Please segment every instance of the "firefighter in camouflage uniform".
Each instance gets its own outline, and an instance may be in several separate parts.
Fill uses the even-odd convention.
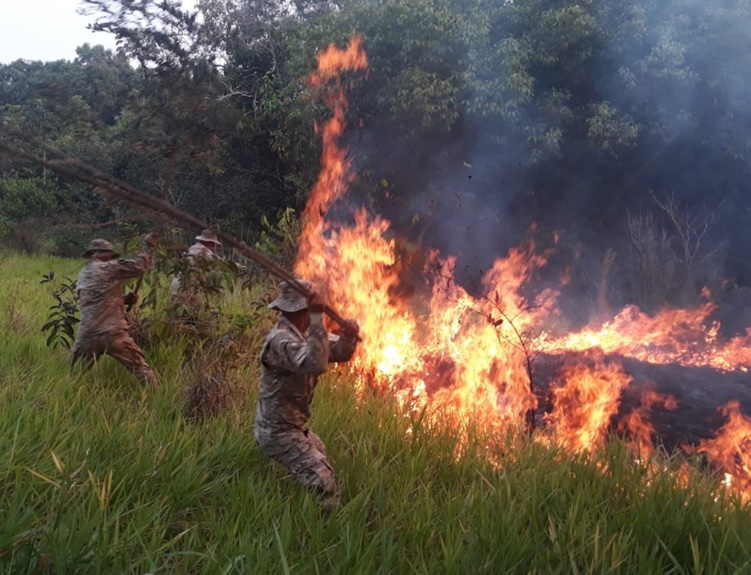
[[[204,229],[200,235],[195,237],[196,242],[188,249],[187,254],[189,264],[191,268],[197,268],[201,262],[208,262],[220,259],[216,252],[217,247],[221,245],[216,233],[211,230]],[[183,278],[180,273],[173,278],[170,291],[174,301],[178,297],[183,287]]]
[[[255,425],[255,437],[265,455],[283,465],[299,482],[316,490],[321,496],[325,509],[335,507],[339,501],[339,488],[336,475],[328,460],[323,441],[307,427],[311,414],[310,408],[318,377],[326,371],[329,362],[345,362],[351,358],[355,350],[360,328],[354,320],[346,320],[341,337],[328,333],[324,326],[322,316],[325,305],[323,298],[311,290],[310,282],[299,280],[311,292],[308,300],[300,294],[287,282],[281,282],[279,296],[268,306],[281,312],[281,317],[266,338],[261,351],[261,378]]]
[[[78,275],[77,286],[81,318],[76,339],[71,352],[71,365],[80,364],[86,369],[90,368],[98,357],[105,354],[113,357],[139,378],[155,387],[159,385],[158,378],[146,361],[143,352],[129,335],[124,306],[136,304],[137,293],[123,294],[123,285],[127,280],[141,276],[147,272],[151,265],[154,248],[159,238],[152,233],[145,236],[141,249],[134,260],[120,259],[110,242],[100,239],[92,240],[83,255],[89,260]]]

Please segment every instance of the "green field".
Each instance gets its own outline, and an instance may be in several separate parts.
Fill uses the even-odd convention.
[[[0,254],[0,444],[0,572],[5,573],[302,573],[308,574],[435,573],[667,573],[700,574],[751,573],[751,509],[717,489],[715,479],[693,473],[685,486],[677,486],[679,460],[664,461],[662,474],[633,463],[626,449],[614,440],[605,452],[576,459],[532,441],[507,439],[491,458],[485,450],[490,441],[477,429],[460,457],[453,434],[425,426],[419,417],[401,415],[388,398],[367,396],[358,401],[347,372],[332,371],[319,383],[311,425],[325,441],[343,486],[343,506],[331,515],[322,515],[314,498],[258,452],[252,434],[258,349],[247,349],[226,380],[246,394],[221,415],[196,424],[185,420],[181,404],[187,377],[181,367],[188,343],[184,338],[163,339],[145,350],[164,383],[157,393],[145,388],[108,357],[85,375],[69,373],[66,350],[47,348],[41,329],[52,303],[49,286],[38,283],[44,272],[75,275],[82,261]],[[269,324],[270,316],[251,312],[246,342],[257,341]],[[228,304],[235,315],[252,308],[253,294],[235,292]]]

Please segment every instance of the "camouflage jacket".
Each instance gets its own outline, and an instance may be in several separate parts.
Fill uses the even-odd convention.
[[[143,247],[134,260],[118,259],[103,261],[93,258],[88,261],[79,274],[77,281],[77,287],[81,315],[78,333],[78,338],[127,331],[128,325],[125,318],[122,286],[125,281],[139,276],[147,272],[151,266],[153,249]]]
[[[311,415],[310,408],[318,376],[324,373],[329,362],[347,362],[355,352],[356,341],[345,336],[340,337],[326,332],[321,313],[310,313],[310,326],[305,336],[287,318],[281,317],[264,342],[261,353],[261,378],[255,425],[257,430],[269,433],[295,428],[304,429]]]
[[[218,256],[203,244],[199,242],[197,242],[188,249],[187,254],[190,266],[195,268],[198,261],[210,261],[216,259]],[[178,293],[182,286],[182,275],[177,275],[172,280],[171,289],[171,293],[174,297]]]

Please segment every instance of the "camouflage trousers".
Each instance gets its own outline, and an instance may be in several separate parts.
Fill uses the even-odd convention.
[[[71,351],[71,366],[79,363],[85,369],[90,369],[97,358],[105,354],[112,357],[141,379],[155,387],[159,387],[159,381],[156,375],[146,361],[142,351],[127,332],[90,335],[77,338]]]
[[[255,437],[264,454],[282,465],[301,483],[316,490],[322,497],[324,508],[331,508],[337,506],[339,502],[339,488],[335,472],[327,460],[326,450],[321,438],[308,429],[290,429],[282,431],[270,431],[256,424],[255,431]]]

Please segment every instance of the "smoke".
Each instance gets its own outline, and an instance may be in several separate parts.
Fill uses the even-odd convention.
[[[722,2],[634,0],[619,4],[558,1],[539,14],[530,14],[531,1],[508,3],[485,15],[463,15],[464,21],[482,17],[488,19],[487,36],[474,39],[444,65],[452,67],[464,106],[484,101],[513,111],[495,114],[465,110],[450,130],[436,133],[416,125],[390,124],[386,113],[354,131],[348,140],[358,178],[354,196],[391,221],[394,232],[408,241],[458,258],[459,281],[475,281],[499,257],[529,237],[534,223],[538,244],[548,248],[556,231],[561,239],[546,272],[538,278],[540,288],[569,275],[563,302],[571,314],[585,322],[593,317],[595,299],[604,297],[613,306],[636,302],[650,310],[665,304],[688,305],[706,283],[716,292],[723,285],[751,285],[751,264],[746,256],[751,242],[751,210],[745,197],[751,184],[748,135],[751,131],[751,79],[746,58],[751,49],[751,7],[740,1]],[[664,262],[664,288],[644,297],[647,273],[660,274],[660,269],[646,270],[636,251],[630,218],[652,213],[657,234],[666,234],[674,263]],[[655,201],[671,197],[686,216],[705,208],[717,216],[695,247],[694,270],[684,270],[680,231]],[[509,73],[532,78],[529,99],[518,98]],[[506,79],[496,93],[487,90],[482,77]],[[378,89],[378,68],[371,69],[371,84]],[[611,251],[615,254],[608,269],[604,266]],[[502,51],[512,45],[527,52]],[[375,46],[372,61],[382,61]],[[447,3],[459,13],[464,7]],[[668,278],[668,263],[676,270]]]

